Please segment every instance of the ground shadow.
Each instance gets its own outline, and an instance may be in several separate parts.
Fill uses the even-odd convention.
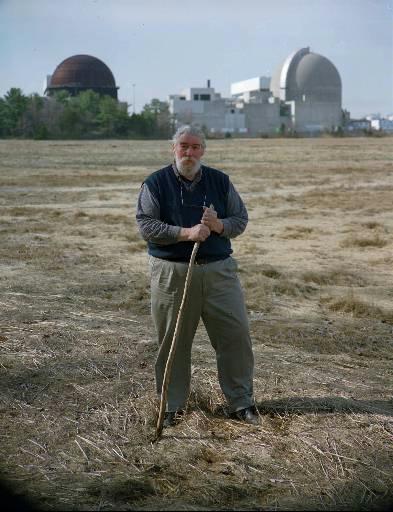
[[[393,399],[389,400],[359,400],[358,399],[330,396],[326,397],[287,397],[275,400],[261,401],[256,404],[260,413],[273,415],[280,414],[296,414],[319,413],[336,413],[345,412],[360,413],[379,414],[393,417]]]
[[[7,481],[3,478],[0,478],[0,493],[1,503],[3,510],[7,510],[9,512],[32,512],[40,510],[37,503],[33,502],[31,498],[24,495],[19,492],[16,485],[11,485],[11,483]]]

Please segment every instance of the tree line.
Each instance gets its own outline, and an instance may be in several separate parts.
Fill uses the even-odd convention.
[[[130,115],[127,110],[127,105],[116,100],[109,96],[102,96],[92,90],[83,91],[76,96],[72,96],[66,91],[60,91],[49,97],[42,97],[35,93],[27,96],[18,88],[11,88],[0,100],[0,138],[64,139],[105,138],[170,138],[172,131],[168,103],[155,99],[144,106],[140,114],[134,113]]]

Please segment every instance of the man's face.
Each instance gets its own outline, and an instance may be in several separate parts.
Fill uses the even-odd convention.
[[[204,153],[202,142],[199,137],[187,134],[180,137],[177,143],[173,145],[173,152],[175,157],[176,165],[179,171],[186,176],[192,176],[198,171],[200,164],[200,160]]]

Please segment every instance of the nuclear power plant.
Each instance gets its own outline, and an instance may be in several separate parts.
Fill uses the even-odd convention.
[[[173,131],[181,124],[198,124],[210,137],[220,137],[228,135],[249,137],[268,136],[272,134],[289,134],[312,135],[327,131],[332,132],[343,130],[350,132],[372,129],[376,130],[393,131],[393,120],[385,119],[383,124],[373,126],[371,121],[381,121],[369,119],[349,120],[349,112],[342,109],[342,82],[338,71],[333,63],[325,57],[311,51],[308,46],[291,53],[277,68],[272,76],[260,76],[232,83],[230,87],[230,97],[224,99],[211,85],[208,79],[205,87],[190,87],[177,94],[170,95],[168,99],[169,111],[169,123]],[[44,93],[48,98],[58,91],[67,91],[72,97],[89,88],[101,95],[107,95],[118,100],[118,90],[113,73],[106,64],[99,59],[89,55],[75,55],[64,60],[57,66],[52,75],[48,75],[44,85]],[[127,109],[127,103],[118,103],[121,108]]]
[[[282,132],[310,133],[336,130],[343,125],[342,96],[342,85],[340,76],[335,66],[327,58],[313,52],[307,47],[290,54],[277,69],[272,77],[257,77],[231,84],[231,98],[224,98],[211,87],[209,80],[205,88],[189,88],[176,95],[169,96],[169,106],[175,125],[186,123],[198,124],[211,134],[225,133],[252,136]]]

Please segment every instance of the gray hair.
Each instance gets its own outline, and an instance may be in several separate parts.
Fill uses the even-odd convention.
[[[201,144],[204,149],[206,146],[206,140],[204,132],[198,127],[193,125],[184,125],[179,127],[173,136],[172,140],[173,144],[176,144],[179,140],[181,136],[186,135],[196,136],[197,137],[201,140]]]

